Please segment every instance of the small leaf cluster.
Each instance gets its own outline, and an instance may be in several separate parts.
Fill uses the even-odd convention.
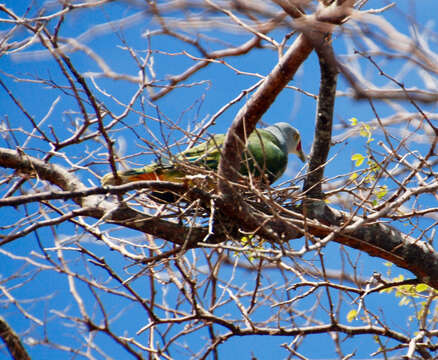
[[[415,317],[411,316],[408,317],[409,321],[413,321],[415,319],[419,320],[423,318],[425,314],[425,312],[429,310],[427,298],[432,292],[436,298],[438,297],[438,293],[428,285],[423,283],[418,284],[409,284],[397,285],[381,290],[380,293],[394,293],[395,297],[400,299],[399,302],[399,306],[409,306],[417,309]],[[346,315],[347,322],[351,322],[358,319],[358,310],[352,308]],[[401,274],[391,279],[391,283],[400,283],[405,280],[404,276]],[[388,263],[390,267],[392,264]]]
[[[428,303],[427,299],[429,296],[438,297],[438,292],[425,283],[420,283],[418,284],[406,284],[393,286],[380,291],[380,293],[394,293],[395,297],[400,298],[399,306],[409,306],[417,309],[415,317],[413,316],[409,316],[409,321],[413,321],[415,319],[420,320],[425,316],[425,312],[433,308]],[[406,278],[401,274],[392,278],[390,282],[394,283],[403,282]],[[389,262],[384,264],[388,267],[388,274],[390,274],[392,263]],[[435,317],[438,312],[438,307],[435,307]]]
[[[264,248],[265,240],[254,235],[250,234],[249,235],[241,237],[240,242],[241,245],[245,248],[243,253],[247,258],[250,262],[253,262],[257,256],[257,251],[259,250],[263,250]],[[237,256],[240,253],[236,253]]]
[[[427,284],[421,283],[414,285],[410,284],[395,286],[382,290],[381,289],[381,293],[391,293],[395,290],[395,296],[400,298],[399,305],[404,306],[402,305],[407,305],[411,303],[413,299],[420,298],[421,294],[431,289]],[[395,283],[401,282],[406,278],[401,274],[391,280]]]
[[[377,176],[381,168],[378,163],[372,159],[369,146],[367,146],[367,150],[366,154],[356,153],[351,156],[351,159],[354,163],[354,167],[359,167],[366,163],[367,167],[360,171],[363,175],[363,179],[360,183],[370,188],[377,180]],[[359,121],[354,117],[349,120],[352,127],[359,127],[359,135],[367,139],[366,144],[369,145],[375,139],[372,137],[373,129],[370,125]],[[376,206],[385,196],[388,192],[388,188],[385,184],[381,186],[376,186],[373,190],[374,199],[372,201],[373,206]],[[355,171],[350,177],[350,180],[359,185],[359,171]]]

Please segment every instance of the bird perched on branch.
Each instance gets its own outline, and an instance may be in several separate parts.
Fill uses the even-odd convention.
[[[303,151],[299,132],[288,123],[280,122],[263,129],[258,129],[251,133],[247,140],[246,148],[242,156],[240,173],[245,176],[251,175],[264,179],[270,184],[280,178],[287,166],[289,153],[295,154],[305,163],[306,157]],[[209,170],[217,170],[225,137],[225,134],[219,134],[214,136],[209,140],[180,153],[165,163],[152,163],[142,168],[132,169],[125,171],[121,171],[117,173],[122,183],[147,180],[155,180],[177,182],[184,182],[187,175],[194,175],[197,167]],[[108,173],[101,180],[102,185],[116,185],[116,180],[113,173]]]

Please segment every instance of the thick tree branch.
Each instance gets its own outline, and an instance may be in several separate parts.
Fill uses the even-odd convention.
[[[372,256],[378,256],[412,272],[421,280],[438,289],[438,254],[421,242],[414,239],[385,224],[364,224],[347,228],[346,225],[354,223],[358,218],[351,219],[348,214],[342,214],[332,210],[322,202],[314,202],[309,208],[313,219],[305,219],[299,214],[294,215],[290,212],[273,215],[255,209],[242,201],[247,208],[243,211],[250,213],[253,217],[242,219],[238,218],[243,209],[236,209],[235,199],[216,198],[215,203],[216,209],[227,222],[228,228],[235,224],[241,229],[248,230],[257,225],[258,235],[275,242],[282,242],[302,236],[307,230],[310,235],[322,238],[328,237],[337,242],[366,252]],[[0,148],[0,166],[19,169],[24,173],[32,173],[44,180],[54,183],[67,191],[71,189],[72,193],[69,197],[65,192],[40,195],[45,199],[66,198],[74,199],[83,206],[88,206],[81,215],[116,223],[132,229],[164,239],[187,249],[199,246],[201,242],[218,243],[226,241],[233,233],[228,233],[219,225],[212,234],[202,226],[186,226],[142,213],[124,205],[118,206],[95,195],[106,190],[109,193],[119,193],[153,183],[147,182],[103,189],[99,188],[88,189],[73,175],[58,165],[48,164],[40,160],[13,150]],[[187,189],[186,196],[206,202],[212,199],[197,189]],[[184,188],[184,184],[154,184],[163,190]],[[3,199],[6,203],[13,200]],[[80,195],[88,196],[81,199]],[[262,221],[257,223],[251,221]]]
[[[6,345],[11,355],[14,360],[31,360],[21,341],[19,337],[4,319],[0,315],[0,336]]]
[[[302,6],[305,2],[301,1],[281,0],[273,0],[276,4],[280,6],[288,15],[295,19],[299,18],[303,16],[304,16],[304,12]]]
[[[84,208],[85,213],[81,211],[81,216],[89,216],[99,219],[103,218],[107,221],[121,224],[126,227],[156,236],[189,248],[197,246],[197,243],[207,241],[211,243],[223,242],[228,238],[225,232],[219,225],[211,235],[206,228],[194,226],[188,227],[139,212],[126,206],[115,207],[114,203],[109,202],[96,195],[103,194],[122,194],[127,191],[144,188],[149,188],[159,191],[171,191],[182,194],[189,200],[200,200],[205,204],[209,204],[212,197],[195,187],[168,182],[147,181],[124,185],[105,188],[87,188],[72,174],[59,165],[49,164],[18,151],[0,148],[0,167],[14,168],[25,174],[30,174],[58,186],[65,191],[61,192],[50,192],[19,196],[0,200],[0,206],[14,206],[28,202],[58,199],[72,199]],[[239,224],[241,229],[249,232],[257,230],[259,234],[267,239],[275,241],[286,236],[295,238],[301,236],[301,232],[295,226],[270,215],[265,214],[242,202],[243,209],[239,210],[252,214]],[[214,199],[218,214],[231,219],[238,210],[233,199],[220,199]],[[6,243],[16,238],[16,236],[11,238],[6,237],[1,243]]]
[[[260,218],[254,217],[253,213],[249,212],[242,199],[238,197],[233,188],[232,184],[237,182],[240,165],[241,155],[248,137],[255,128],[258,121],[271,105],[282,90],[292,78],[299,67],[315,47],[321,53],[328,52],[333,59],[332,48],[326,49],[327,36],[333,28],[334,24],[338,24],[340,18],[344,19],[351,13],[352,1],[346,2],[319,9],[317,17],[303,17],[301,12],[292,12],[291,16],[296,18],[296,28],[302,32],[261,85],[244,106],[240,109],[227,133],[218,170],[219,179],[218,188],[220,194],[225,200],[228,196],[234,199],[234,204],[225,211],[232,214],[244,223],[248,221],[260,224]],[[325,119],[324,138],[330,139],[331,125],[328,121],[333,110],[333,105],[325,104],[320,104]],[[316,197],[320,197],[320,192],[318,178],[322,178],[322,168],[311,174],[315,177],[312,181],[308,182],[308,187],[314,189]],[[335,91],[336,85],[336,75],[335,80],[330,86],[330,91]],[[321,163],[317,164],[316,156],[313,165],[317,168]],[[321,161],[324,152],[329,153],[327,148],[319,156]],[[336,68],[329,67],[330,71],[336,74]],[[326,89],[326,84],[320,88]]]
[[[331,142],[333,116],[335,101],[337,78],[338,73],[335,56],[330,42],[324,42],[321,46],[315,48],[319,58],[321,76],[320,89],[318,99],[316,117],[315,135],[310,155],[309,166],[309,170],[303,186],[303,190],[309,198],[320,199],[323,197],[321,188],[325,166],[330,148]]]
[[[129,228],[153,235],[187,247],[191,247],[207,238],[208,232],[204,227],[187,227],[180,224],[164,220],[154,216],[149,216],[125,206],[115,207],[114,203],[105,200],[93,194],[105,193],[105,189],[88,189],[72,174],[59,165],[46,163],[40,160],[25,154],[21,151],[0,148],[0,166],[15,169],[21,173],[38,177],[60,187],[65,192],[38,195],[35,199],[71,199],[87,210],[82,215],[117,223]],[[26,196],[9,199],[4,199],[4,205],[14,205],[33,195],[24,195]],[[209,241],[216,242],[225,241],[224,235],[220,233],[209,237]],[[2,244],[11,241],[7,237],[2,240]],[[179,185],[173,184],[172,189]],[[108,189],[108,193],[113,192]],[[66,192],[71,192],[70,196]]]
[[[332,236],[333,241],[365,252],[371,256],[381,258],[389,261],[400,267],[410,271],[418,277],[419,281],[424,282],[438,290],[438,253],[428,246],[423,242],[413,238],[388,225],[381,223],[366,223],[355,227],[347,228],[346,225],[362,219],[357,217],[352,218],[349,214],[339,212],[330,208],[320,200],[310,205],[313,218],[326,225],[326,227],[314,227],[309,223],[309,232],[313,235],[322,238]]]
[[[300,66],[313,50],[312,46],[305,36],[300,35],[261,85],[245,105],[238,113],[227,133],[218,172],[219,176],[218,188],[222,195],[231,195],[232,191],[231,183],[236,182],[240,165],[241,156],[247,138],[255,128],[257,123],[263,114],[267,111],[281,91],[292,78]]]
[[[67,191],[85,190],[86,188],[76,177],[60,166],[55,164],[50,164],[36,158],[29,156],[19,149],[15,150],[1,148],[0,153],[0,166],[7,168],[12,168],[19,172],[33,176],[37,176]]]

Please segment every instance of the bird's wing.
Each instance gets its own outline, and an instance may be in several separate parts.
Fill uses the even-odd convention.
[[[210,170],[217,170],[225,137],[224,133],[214,136],[207,141],[195,146],[190,149],[175,155],[174,159],[165,164],[155,163],[146,166],[142,168],[118,172],[119,177],[122,179],[122,183],[145,180],[158,180],[165,181],[182,182],[187,172],[183,165],[184,162]],[[257,177],[266,177],[270,183],[278,179],[286,169],[288,157],[286,151],[280,147],[278,140],[273,134],[262,129],[253,132],[248,139],[247,148],[242,159],[242,163],[240,171],[242,175],[247,175],[250,173]],[[103,185],[115,185],[115,180],[112,174],[108,174],[103,177],[101,181]]]
[[[141,168],[130,169],[125,171],[118,171],[118,175],[121,180],[122,184],[137,181],[148,181],[153,180],[168,181],[179,182],[183,180],[178,180],[185,176],[177,169],[170,165],[161,165],[154,163]],[[101,185],[116,185],[116,181],[112,173],[107,173],[101,180]]]
[[[221,150],[224,142],[225,136],[224,134],[219,134],[214,136],[207,141],[195,146],[190,149],[180,153],[176,157],[177,160],[186,161],[194,165],[200,166],[212,170],[217,170],[221,154]]]
[[[193,147],[174,156],[174,158],[164,162],[150,164],[142,168],[137,168],[124,171],[119,171],[118,174],[123,183],[146,180],[158,180],[165,181],[182,182],[187,171],[182,164],[185,162],[208,169],[213,170],[217,169],[220,157],[220,150],[224,142],[225,135],[221,134],[214,136],[209,140]],[[101,180],[102,185],[115,185],[116,181],[112,173],[107,173]]]
[[[247,150],[245,154],[241,171],[245,176],[248,172],[248,169],[254,175],[258,177],[266,177],[270,183],[276,181],[284,172],[287,166],[288,158],[287,151],[281,148],[276,137],[269,132],[260,129],[253,132],[248,139]]]

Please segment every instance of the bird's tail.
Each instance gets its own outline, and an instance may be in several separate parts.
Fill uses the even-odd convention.
[[[146,181],[150,180],[152,181],[157,180],[162,181],[183,182],[184,174],[179,171],[174,167],[170,165],[166,166],[159,166],[156,164],[152,164],[142,168],[132,169],[124,171],[117,172],[117,174],[120,179],[122,184],[138,181]],[[117,181],[112,172],[102,176],[101,183],[103,186],[108,185],[116,185]]]

